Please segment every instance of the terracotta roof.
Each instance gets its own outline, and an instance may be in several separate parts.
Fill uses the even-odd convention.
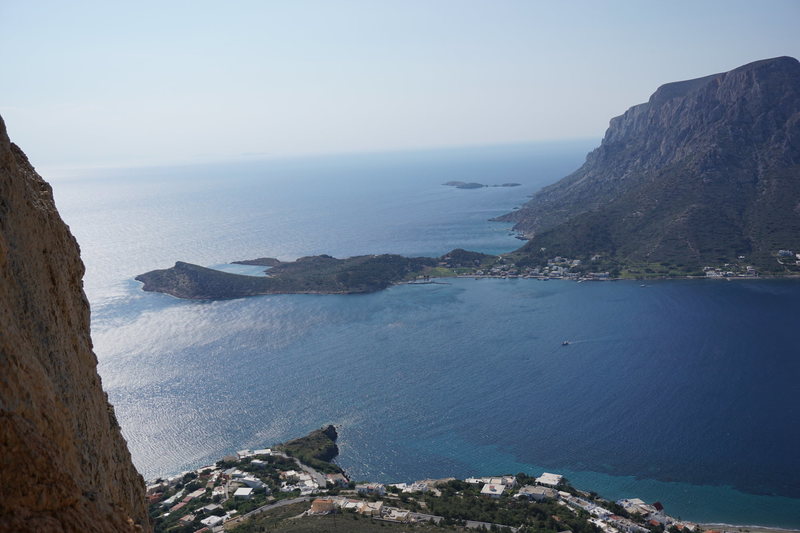
[[[170,512],[174,512],[174,511],[178,510],[187,505],[187,503],[185,502],[181,502],[177,504],[170,509]]]

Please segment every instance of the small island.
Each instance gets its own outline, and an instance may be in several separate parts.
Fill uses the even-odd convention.
[[[396,283],[414,281],[420,277],[426,278],[452,275],[452,269],[474,269],[494,262],[495,256],[457,249],[439,258],[417,257],[412,258],[391,254],[357,256],[339,260],[329,255],[303,257],[291,262],[282,262],[268,258],[235,262],[239,264],[261,265],[270,267],[266,276],[251,276],[229,273],[179,261],[171,268],[148,272],[134,278],[144,284],[143,290],[168,294],[179,298],[204,300],[229,299],[268,294],[351,294],[376,292]]]
[[[475,189],[489,187],[515,187],[522,185],[518,183],[505,183],[497,185],[488,185],[480,183],[474,182],[453,181],[449,181],[443,184],[445,186],[449,186],[454,187],[460,189]]]

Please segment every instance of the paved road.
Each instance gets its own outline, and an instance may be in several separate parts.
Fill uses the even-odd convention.
[[[321,489],[326,488],[327,484],[327,480],[324,475],[314,469],[313,468],[302,463],[297,459],[295,460],[299,467],[307,473],[310,474],[315,481]]]
[[[293,459],[299,468],[307,473],[311,475],[314,480],[318,485],[322,489],[326,488],[327,484],[327,480],[325,476],[311,467],[302,463],[299,459],[290,456],[281,452],[273,451],[272,454],[288,459]]]
[[[252,517],[258,514],[265,512],[284,506],[302,502],[309,501],[312,497],[299,497],[295,498],[286,500],[281,500],[277,502],[260,507],[241,516],[238,520],[244,520]]]

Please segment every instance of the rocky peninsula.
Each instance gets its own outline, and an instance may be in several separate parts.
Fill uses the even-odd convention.
[[[358,256],[340,259],[327,255],[303,257],[291,262],[282,262],[269,258],[236,262],[242,264],[270,266],[266,276],[251,276],[229,273],[179,261],[171,268],[153,271],[139,275],[135,279],[143,283],[143,290],[166,293],[179,298],[204,300],[229,299],[268,294],[352,294],[376,292],[396,283],[451,274],[449,269],[478,267],[496,260],[494,256],[457,249],[439,258],[419,257],[410,258],[392,254]]]

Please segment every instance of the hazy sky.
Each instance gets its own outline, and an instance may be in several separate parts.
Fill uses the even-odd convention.
[[[602,136],[610,118],[645,100],[661,84],[727,70],[754,60],[782,55],[800,56],[800,1],[555,1],[549,2],[492,0],[304,1],[74,1],[0,0],[0,111],[12,136],[38,167],[129,165],[199,161],[233,158],[483,144]]]

